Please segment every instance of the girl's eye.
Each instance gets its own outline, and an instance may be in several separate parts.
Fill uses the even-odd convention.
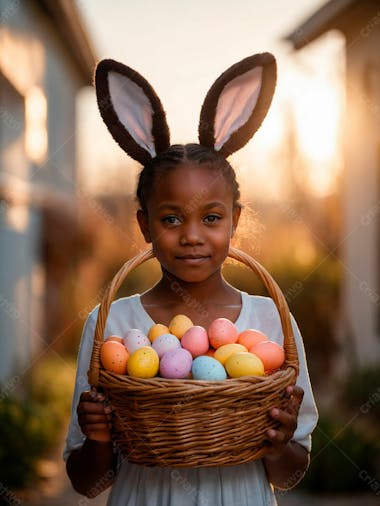
[[[160,220],[164,223],[171,225],[179,224],[180,223],[180,219],[177,216],[173,215],[168,215],[170,216],[166,216]]]
[[[212,214],[205,216],[204,221],[207,223],[215,223],[221,219],[221,216]]]

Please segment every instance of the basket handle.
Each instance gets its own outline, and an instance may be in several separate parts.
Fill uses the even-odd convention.
[[[138,254],[123,264],[110,283],[104,294],[99,308],[95,330],[93,346],[88,375],[89,385],[98,387],[100,368],[100,349],[104,339],[104,332],[110,307],[115,295],[126,277],[130,272],[144,262],[156,256],[151,249]],[[298,356],[291,324],[289,308],[285,298],[281,290],[275,281],[266,269],[258,262],[251,257],[240,250],[231,247],[228,256],[250,267],[256,274],[260,278],[274,302],[279,313],[284,337],[285,361],[285,367],[294,367],[298,376]]]
[[[284,337],[285,362],[283,367],[290,367],[294,368],[296,372],[296,376],[298,376],[299,366],[298,355],[294,337],[293,328],[292,328],[289,308],[286,299],[277,283],[265,268],[257,261],[242,251],[231,247],[228,256],[250,267],[261,280],[275,304],[279,313]]]

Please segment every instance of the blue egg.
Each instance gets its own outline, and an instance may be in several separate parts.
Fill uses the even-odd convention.
[[[222,364],[217,360],[211,357],[207,356],[200,356],[194,359],[192,367],[192,374],[193,378],[197,380],[216,381],[221,381],[226,380],[227,376],[226,372]]]

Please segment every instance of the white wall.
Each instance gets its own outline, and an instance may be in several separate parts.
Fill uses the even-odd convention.
[[[64,44],[57,35],[57,30],[43,12],[32,2],[23,2],[16,0],[0,0],[1,22],[0,27],[0,197],[11,195],[7,200],[0,201],[0,384],[12,383],[12,375],[20,376],[31,364],[37,352],[45,350],[44,333],[44,268],[41,253],[41,209],[39,205],[41,194],[48,196],[52,192],[75,194],[76,172],[76,132],[75,103],[77,91],[80,85],[76,69]],[[33,161],[25,145],[25,101],[31,89],[36,86],[42,91],[47,101],[47,117],[48,145],[45,158],[40,162]]]
[[[348,353],[353,353],[357,364],[361,366],[380,360],[380,338],[379,334],[380,300],[379,272],[380,250],[380,128],[380,52],[380,27],[377,23],[371,30],[363,31],[357,40],[348,45],[347,62],[347,119],[346,124],[345,173],[343,182],[344,208],[344,229],[342,251],[345,280],[343,295],[344,316],[343,337],[343,348],[349,335],[353,338],[353,349],[348,348]]]

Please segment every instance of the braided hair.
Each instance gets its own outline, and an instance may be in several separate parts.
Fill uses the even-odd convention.
[[[168,149],[149,161],[142,169],[139,176],[136,194],[140,209],[146,212],[147,208],[147,202],[154,189],[154,184],[157,176],[163,176],[171,170],[182,164],[187,163],[201,165],[219,172],[231,189],[233,196],[233,207],[242,207],[239,202],[240,194],[239,187],[234,170],[228,161],[218,152],[196,143],[191,143],[185,145],[179,144],[171,145]]]

